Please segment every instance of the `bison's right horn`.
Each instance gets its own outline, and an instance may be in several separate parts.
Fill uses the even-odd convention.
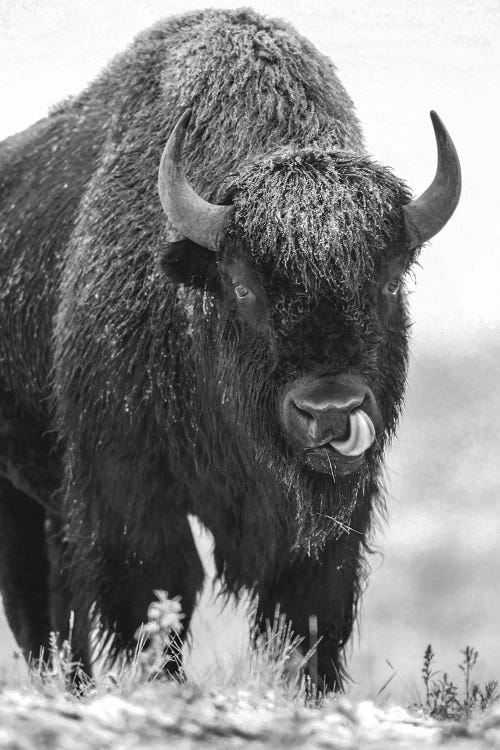
[[[452,215],[459,201],[461,190],[461,175],[460,164],[456,149],[450,136],[437,113],[431,111],[430,115],[434,129],[438,153],[438,161],[436,173],[432,183],[423,194],[404,207],[406,232],[410,248],[414,248],[428,241],[443,228]]]
[[[232,206],[222,206],[209,203],[199,196],[193,189],[187,181],[184,170],[182,156],[183,146],[191,113],[189,108],[181,116],[169,137],[162,156],[159,169],[158,184],[160,199],[165,212],[175,227],[185,236],[197,244],[213,251],[217,251],[230,215],[234,210]]]

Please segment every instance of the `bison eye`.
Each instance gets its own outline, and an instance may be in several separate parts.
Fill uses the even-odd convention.
[[[385,291],[389,294],[393,296],[397,295],[397,294],[400,289],[401,285],[401,281],[397,279],[395,279],[390,281],[385,285],[384,290]]]
[[[234,287],[235,296],[239,299],[245,299],[249,301],[254,297],[253,293],[245,286],[241,284],[236,284]]]

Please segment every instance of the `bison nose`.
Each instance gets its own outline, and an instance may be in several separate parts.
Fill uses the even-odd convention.
[[[364,402],[366,395],[366,390],[356,383],[328,382],[317,381],[291,389],[285,398],[283,406],[283,420],[286,428],[294,441],[305,447],[314,447],[325,444],[333,440],[345,440],[349,437],[350,425],[349,415]]]

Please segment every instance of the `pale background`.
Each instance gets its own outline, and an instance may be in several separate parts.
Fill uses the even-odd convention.
[[[500,554],[499,550],[500,454],[498,415],[500,408],[500,333],[498,185],[499,164],[500,0],[342,0],[295,2],[255,0],[246,4],[266,14],[284,17],[333,60],[363,123],[369,152],[390,166],[419,193],[429,184],[435,169],[435,146],[428,111],[436,108],[453,136],[463,165],[463,198],[452,221],[423,253],[410,304],[415,322],[406,413],[387,465],[389,522],[376,538],[381,555],[372,557],[373,569],[362,612],[360,636],[354,638],[351,665],[355,694],[374,696],[391,674],[387,659],[399,673],[384,693],[387,699],[414,700],[424,648],[432,641],[442,667],[452,672],[461,648],[469,644],[480,650],[479,678],[500,678]],[[70,93],[77,93],[136,33],[161,17],[206,6],[232,8],[238,3],[152,0],[105,0],[91,4],[86,0],[0,0],[0,139],[44,116],[48,107]],[[229,607],[220,616],[207,591],[195,624],[192,669],[199,677],[209,675],[216,662],[227,660],[244,637],[244,620]],[[14,643],[3,620],[0,624],[0,663],[9,665]]]

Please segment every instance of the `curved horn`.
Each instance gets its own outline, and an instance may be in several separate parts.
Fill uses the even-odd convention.
[[[166,144],[159,167],[158,184],[160,199],[164,210],[175,227],[184,235],[194,242],[214,252],[218,250],[223,231],[233,210],[233,206],[221,206],[209,203],[200,197],[193,189],[188,182],[185,175],[182,158],[182,152],[188,124],[191,116],[191,110],[187,109],[182,115],[175,126]]]
[[[459,201],[461,190],[461,173],[459,159],[453,142],[437,113],[431,110],[430,114],[435,134],[438,153],[438,161],[436,173],[432,183],[423,194],[404,207],[406,230],[411,249],[425,243],[442,229],[452,215]]]

